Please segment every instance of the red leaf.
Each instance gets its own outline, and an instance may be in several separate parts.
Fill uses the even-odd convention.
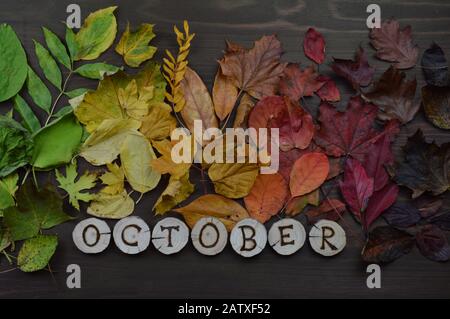
[[[398,131],[398,126],[394,123],[390,123],[385,127],[384,131],[379,132],[374,128],[377,115],[377,107],[372,104],[366,103],[359,97],[355,97],[350,100],[349,105],[346,112],[338,112],[335,107],[327,103],[323,103],[320,107],[320,114],[319,119],[321,126],[315,137],[315,141],[320,147],[324,148],[327,154],[334,157],[351,156],[363,162],[368,152],[371,145],[376,142],[385,135],[392,135]]]
[[[313,208],[309,210],[305,214],[310,224],[314,224],[320,220],[325,219],[334,221],[338,221],[343,215],[346,211],[346,205],[337,199],[327,199],[317,208]]]
[[[251,112],[249,116],[249,127],[257,129],[270,127],[270,122],[285,110],[285,103],[283,98],[279,96],[271,96],[263,99],[257,103]]]
[[[288,183],[290,180],[290,176],[294,163],[302,156],[307,153],[309,153],[309,149],[305,150],[293,149],[287,152],[280,152],[279,155],[279,172],[285,179]]]
[[[333,62],[332,68],[338,75],[343,77],[347,79],[352,85],[355,90],[359,90],[360,87],[365,87],[369,85],[372,81],[375,71],[375,69],[371,67],[368,62],[367,57],[363,49],[359,47],[359,49],[356,53],[355,61],[351,60],[338,59],[334,59],[334,64]]]
[[[339,89],[337,87],[336,83],[329,77],[320,75],[317,79],[319,81],[324,83],[324,84],[316,93],[321,99],[322,101],[331,102],[336,102],[340,101],[341,98]]]
[[[369,200],[373,193],[373,179],[368,177],[363,167],[359,161],[353,159],[349,159],[346,164],[344,175],[344,181],[340,183],[341,192],[352,212],[358,220],[362,220],[362,215],[368,206]]]
[[[377,51],[377,56],[379,59],[395,63],[395,67],[398,69],[408,69],[414,67],[418,59],[419,53],[417,46],[412,43],[412,30],[410,26],[408,26],[401,30],[398,22],[394,20],[390,20],[383,22],[381,28],[377,29],[372,29],[371,34],[370,32],[371,43]]]
[[[389,176],[386,170],[386,166],[394,163],[394,157],[392,153],[391,144],[391,138],[387,135],[382,136],[376,143],[371,146],[367,154],[363,165],[369,177],[372,177],[374,180],[374,191],[378,191],[385,187],[389,181]]]
[[[325,41],[321,33],[317,32],[314,28],[309,28],[306,34],[304,41],[304,51],[306,56],[318,64],[322,64],[325,59]]]
[[[450,260],[450,248],[446,234],[442,230],[437,227],[433,225],[426,225],[416,236],[417,245],[421,253],[427,258],[433,261],[441,262],[445,262]]]
[[[370,198],[368,206],[363,218],[363,223],[364,229],[368,230],[373,223],[388,209],[396,202],[399,192],[399,188],[395,183],[390,183],[379,191],[375,192],[371,198]]]
[[[318,74],[312,65],[304,70],[301,70],[299,64],[289,64],[284,71],[284,74],[280,82],[280,94],[287,96],[292,99],[290,100],[296,101],[305,96],[313,96],[315,92],[321,88],[325,84],[318,80]]]

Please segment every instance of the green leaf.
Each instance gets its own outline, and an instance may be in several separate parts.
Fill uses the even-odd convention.
[[[130,30],[130,26],[128,23],[127,28],[122,37],[119,43],[116,48],[116,52],[121,55],[122,55],[126,64],[132,67],[138,67],[144,62],[152,58],[157,50],[157,48],[152,46],[148,45],[151,40],[155,38],[155,34],[153,33],[153,29],[154,25],[148,24],[142,24],[136,32],[132,33]]]
[[[20,270],[24,272],[34,272],[39,271],[45,268],[49,263],[51,259],[55,253],[58,245],[58,240],[57,236],[53,236],[39,235],[34,238],[26,240],[23,245],[19,253],[18,258],[18,265]]]
[[[54,57],[63,65],[68,69],[71,70],[71,61],[66,48],[59,38],[58,36],[48,29],[44,27],[43,30],[47,46]]]
[[[72,106],[66,106],[62,108],[52,116],[52,117],[57,119],[62,117],[73,112],[73,110]]]
[[[1,221],[0,222],[0,252],[4,251],[6,249],[11,245],[11,241],[9,232],[7,228],[3,225]]]
[[[34,41],[35,47],[35,51],[38,58],[39,64],[42,69],[44,74],[47,79],[51,83],[60,90],[62,89],[62,75],[60,70],[56,62],[47,49],[42,46],[38,41]]]
[[[117,23],[116,18],[114,15],[114,11],[118,8],[114,6],[94,12],[88,16],[79,32],[76,35],[75,39],[78,47],[77,54],[75,58],[76,61],[83,60],[95,60],[113,44],[117,33]]]
[[[38,132],[34,137],[34,142],[35,146],[31,163],[36,168],[45,170],[50,169],[69,163],[77,151],[81,143],[83,133],[83,129],[76,119],[73,113],[69,113]]]
[[[78,45],[76,41],[76,36],[72,29],[67,27],[66,30],[66,34],[65,38],[70,57],[72,63],[73,61],[74,63],[78,50]]]
[[[83,191],[89,190],[95,187],[97,179],[97,175],[86,172],[77,179],[78,174],[77,171],[77,167],[76,163],[66,166],[66,172],[65,177],[61,172],[56,169],[56,178],[59,184],[60,188],[65,190],[69,195],[69,200],[71,205],[78,210],[80,210],[79,201],[82,201],[87,203],[94,199],[97,196],[95,194],[91,194]]]
[[[33,151],[33,141],[30,133],[17,122],[10,118],[4,116],[0,116],[0,177],[8,176],[19,168],[28,164],[31,158]]]
[[[72,99],[80,96],[90,91],[88,90],[90,89],[83,88],[79,88],[81,89],[76,89],[72,91],[66,92],[65,93],[66,96],[70,99]]]
[[[26,129],[27,129],[32,133],[38,131],[41,127],[40,123],[38,119],[30,107],[27,103],[20,95],[16,95],[14,99],[14,109],[19,113],[23,120],[23,124]]]
[[[52,96],[49,90],[38,76],[30,66],[28,69],[28,77],[27,82],[28,92],[33,100],[35,104],[48,113],[50,112],[52,105]]]
[[[62,208],[64,203],[53,185],[49,185],[39,190],[36,188],[32,182],[28,182],[19,189],[16,196],[17,206],[10,207],[4,210],[4,222],[10,232],[12,241],[24,240],[35,237],[42,230],[50,229],[72,219],[69,215],[65,214]]]
[[[88,79],[101,80],[103,79],[105,75],[112,75],[123,69],[124,68],[116,67],[116,66],[104,63],[95,63],[91,64],[87,64],[82,66],[75,70],[75,74],[76,73]]]
[[[20,41],[11,26],[1,23],[0,28],[0,102],[6,101],[16,95],[20,91],[24,84],[27,77],[27,60],[25,52]]]
[[[19,177],[17,173],[14,173],[0,180],[0,210],[2,211],[7,208],[15,205],[15,202],[14,197],[18,187],[17,185]],[[3,216],[3,213],[0,215]]]

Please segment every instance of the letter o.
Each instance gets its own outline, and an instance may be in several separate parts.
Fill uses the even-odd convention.
[[[113,235],[116,246],[125,254],[135,255],[140,253],[146,250],[149,246],[151,238],[151,233],[149,228],[145,221],[139,217],[134,216],[125,218],[119,221],[114,228]]]
[[[111,230],[107,223],[99,219],[95,218],[91,218],[82,221],[78,223],[73,232],[72,236],[74,243],[78,249],[82,252],[86,254],[97,254],[102,252],[106,250],[110,243],[111,239]]]
[[[194,246],[201,254],[209,256],[213,256],[218,254],[222,252],[226,246],[228,239],[228,233],[225,226],[221,221],[216,218],[210,217],[206,217],[201,219],[197,222],[192,230],[191,235],[192,242]]]

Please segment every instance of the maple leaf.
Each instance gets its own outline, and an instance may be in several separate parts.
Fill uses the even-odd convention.
[[[324,83],[323,84],[321,88],[316,92],[316,95],[319,96],[322,101],[331,102],[339,102],[341,98],[340,92],[334,80],[327,76],[320,75],[317,79],[317,81]]]
[[[181,178],[188,173],[192,163],[180,163],[178,164],[173,161],[171,153],[174,146],[177,142],[172,142],[168,140],[165,140],[157,142],[153,144],[155,148],[162,156],[152,161],[151,164],[152,168],[157,171],[161,174],[169,174],[173,177],[177,178]]]
[[[122,168],[116,164],[107,164],[108,171],[99,177],[103,184],[108,185],[102,189],[102,192],[112,195],[118,194],[123,192],[124,188],[125,173]]]
[[[289,97],[292,101],[297,101],[301,98],[307,96],[312,96],[325,84],[317,79],[319,75],[313,66],[308,67],[303,71],[298,64],[290,64],[285,68],[283,76],[280,82],[280,92],[281,94]]]
[[[408,69],[414,67],[418,59],[419,52],[417,46],[412,43],[412,30],[410,26],[400,29],[400,26],[398,22],[394,20],[387,20],[382,23],[381,28],[375,28],[371,30],[370,36],[372,45],[377,51],[377,56],[379,59],[394,63],[394,66],[398,69]]]
[[[309,28],[305,36],[303,47],[304,47],[304,51],[306,56],[318,64],[322,64],[325,59],[325,41],[321,33],[317,32],[314,28]]]
[[[166,104],[162,103],[154,103],[151,107],[147,116],[142,119],[142,124],[139,130],[150,142],[160,141],[165,139],[169,137],[177,126],[177,121],[171,113],[172,111],[170,106]]]
[[[234,85],[241,90],[246,92],[256,99],[260,99],[266,96],[271,96],[275,94],[278,88],[279,80],[283,73],[285,66],[280,60],[282,53],[281,42],[274,36],[263,36],[260,40],[256,41],[254,47],[248,50],[237,49],[226,53],[223,60],[219,61],[223,74],[228,77],[232,78]]]
[[[375,86],[374,90],[362,96],[367,100],[377,105],[380,109],[378,117],[383,120],[399,119],[403,124],[405,124],[411,121],[419,110],[420,106],[419,102],[415,101],[415,97],[417,84],[416,80],[409,81],[405,79],[406,74],[392,67],[390,67],[382,76]]]
[[[440,128],[450,130],[450,114],[449,110],[450,92],[450,86],[444,87],[438,87],[429,85],[422,88],[422,99],[424,107],[425,112],[428,119],[432,123],[436,126]]]
[[[335,107],[327,103],[322,103],[320,107],[320,114],[319,119],[321,126],[314,139],[317,144],[325,150],[328,155],[336,157],[351,156],[363,162],[370,146],[385,135],[394,136],[399,130],[397,123],[393,122],[389,122],[382,131],[375,130],[375,122],[377,115],[378,109],[374,104],[366,103],[359,97],[353,97],[350,101],[346,111],[342,112],[337,111]]]
[[[430,48],[425,51],[422,58],[421,64],[427,84],[432,86],[445,87],[450,84],[450,78],[448,66],[446,57],[444,52],[441,47],[434,43],[433,43]]]
[[[282,176],[278,174],[271,175],[259,175],[257,178],[249,195],[244,198],[245,205],[251,217],[262,223],[266,222],[274,215],[278,214],[283,207],[289,194],[288,185]]]
[[[290,189],[293,197],[298,197],[310,193],[320,187],[325,182],[329,172],[329,162],[327,156],[322,153],[309,153],[299,158],[295,163],[292,169],[290,180]]]
[[[96,186],[97,175],[86,172],[82,175],[77,178],[78,175],[77,170],[77,164],[75,163],[65,167],[66,169],[65,176],[58,170],[55,171],[57,180],[60,188],[65,190],[69,195],[69,200],[71,205],[78,210],[80,210],[79,202],[89,202],[95,198],[95,195],[84,191],[90,190]]]
[[[426,192],[432,192],[435,196],[442,194],[450,189],[450,143],[444,144],[439,147],[434,143],[429,144],[424,139],[423,133],[420,129],[415,135],[409,138],[404,150],[405,157],[397,164],[395,175],[395,179],[398,184],[407,187],[413,191],[413,198],[416,198]]]
[[[359,91],[361,87],[365,87],[369,85],[372,81],[375,72],[374,68],[370,67],[364,50],[360,47],[356,52],[355,61],[351,60],[339,59],[334,58],[334,63],[332,64],[332,68],[336,74],[348,80],[352,85],[355,90]]]

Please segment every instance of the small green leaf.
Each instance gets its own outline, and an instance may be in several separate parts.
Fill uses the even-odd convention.
[[[34,272],[39,271],[45,268],[49,263],[51,259],[55,253],[58,245],[58,240],[57,236],[38,235],[34,238],[26,240],[23,245],[19,253],[18,258],[18,265],[20,270],[24,272]]]
[[[66,92],[65,95],[70,99],[72,99],[80,96],[88,92],[90,90],[85,88],[79,88],[81,89],[76,89],[72,91]]]
[[[51,109],[52,99],[52,95],[48,89],[42,81],[33,70],[30,66],[28,69],[28,75],[27,84],[28,92],[33,100],[35,104],[48,113],[49,113]]]
[[[74,62],[78,52],[78,46],[76,42],[76,36],[72,29],[67,27],[66,30],[66,34],[65,38],[69,53],[70,54],[71,62]]]
[[[15,205],[15,202],[14,197],[18,187],[17,185],[19,177],[17,173],[14,173],[0,180],[0,210],[2,211],[5,209]]]
[[[144,62],[152,58],[156,52],[157,48],[149,45],[150,41],[156,37],[153,31],[154,25],[150,24],[143,24],[133,33],[130,29],[130,25],[128,24],[125,32],[124,32],[120,41],[116,48],[117,53],[123,56],[125,63],[131,67],[138,67]]]
[[[16,95],[14,99],[14,109],[19,113],[23,120],[23,124],[26,129],[27,129],[32,133],[38,131],[41,127],[40,123],[38,119],[30,107],[27,103],[20,95]]]
[[[105,75],[112,75],[123,69],[123,68],[116,67],[116,66],[104,63],[95,63],[91,64],[86,64],[78,68],[75,72],[76,73],[86,78],[97,80],[101,80],[103,79]]]
[[[9,232],[8,229],[0,222],[0,252],[4,251],[6,249],[11,245],[11,241]]]
[[[51,117],[56,118],[60,118],[68,114],[73,112],[73,110],[72,106],[66,106],[62,108]]]
[[[68,69],[71,70],[71,61],[66,48],[59,38],[58,37],[58,36],[48,29],[44,27],[43,30],[47,46],[48,47],[50,51],[57,60]]]
[[[35,51],[38,58],[39,64],[42,69],[47,80],[60,90],[62,89],[62,77],[61,72],[56,62],[47,49],[42,46],[38,41],[34,41],[35,47]]]

